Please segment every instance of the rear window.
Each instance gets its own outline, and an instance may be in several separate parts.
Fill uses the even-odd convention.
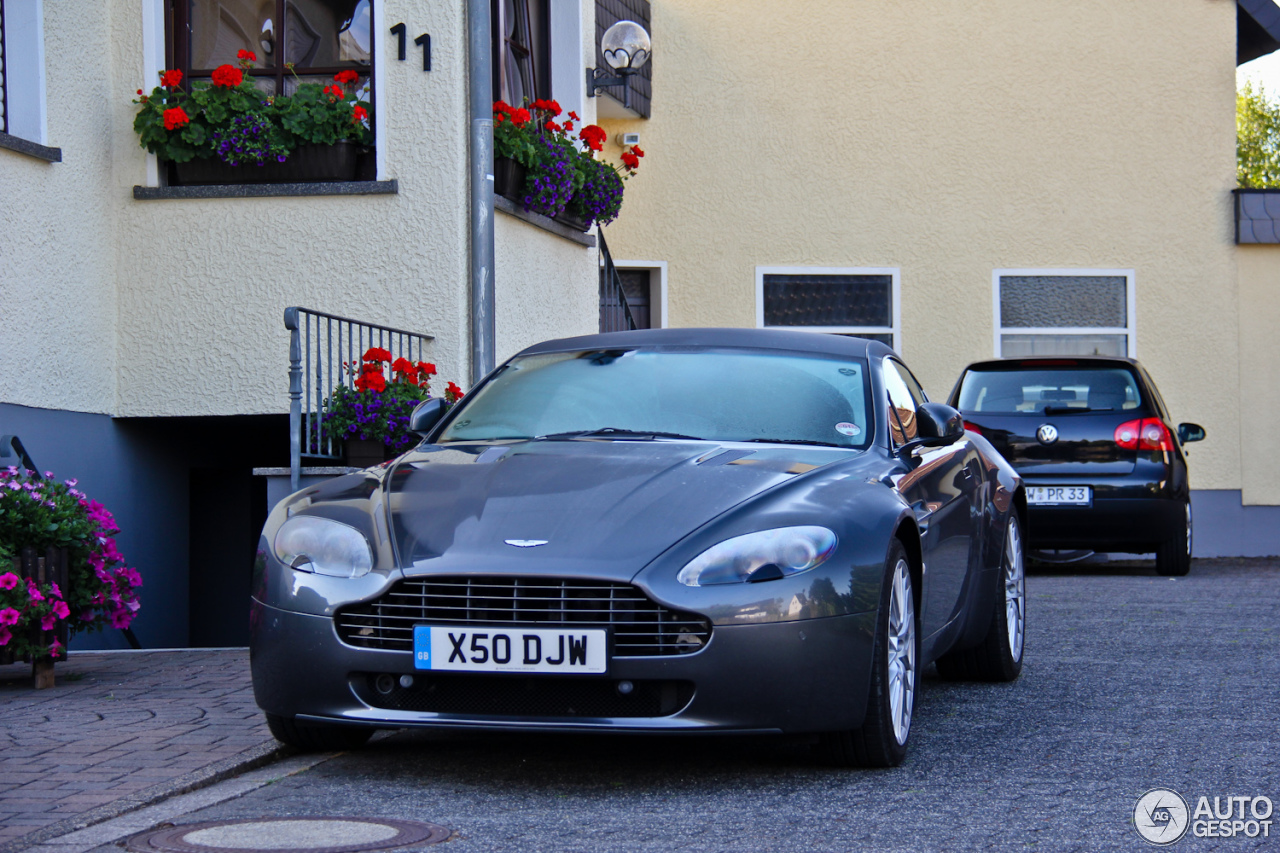
[[[1055,414],[1068,414],[1074,411],[1120,411],[1136,409],[1142,402],[1135,376],[1127,368],[1073,367],[1014,370],[969,370],[964,377],[959,391],[958,408],[964,412],[1007,414],[1042,414],[1050,411]]]

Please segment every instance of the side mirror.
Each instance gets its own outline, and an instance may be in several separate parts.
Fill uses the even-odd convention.
[[[965,432],[963,418],[955,408],[941,403],[929,402],[921,405],[917,410],[918,438],[929,440],[929,444],[947,444],[962,438]]]
[[[916,411],[917,438],[901,446],[897,451],[899,455],[905,454],[917,447],[931,447],[949,444],[964,437],[965,433],[963,417],[956,409],[941,403],[929,402],[920,405]]]
[[[1204,440],[1206,436],[1206,430],[1201,426],[1194,423],[1180,423],[1177,428],[1179,439],[1182,444]]]
[[[414,433],[425,436],[442,418],[449,408],[449,404],[442,398],[433,398],[422,402],[415,408],[410,417],[409,430]]]

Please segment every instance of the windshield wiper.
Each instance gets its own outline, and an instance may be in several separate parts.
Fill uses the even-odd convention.
[[[849,445],[843,445],[835,443],[816,440],[798,439],[756,438],[740,439],[745,442],[766,443],[794,444],[801,445],[813,445],[851,449]]]
[[[1045,415],[1077,413],[1084,413],[1110,411],[1114,411],[1114,407],[1100,407],[1096,408],[1088,407],[1056,406],[1046,406],[1044,410]]]
[[[538,436],[536,440],[571,440],[581,438],[599,437],[620,438],[665,438],[695,440],[704,440],[699,437],[670,432],[643,430],[634,430],[612,427],[605,427],[596,429],[556,433]]]

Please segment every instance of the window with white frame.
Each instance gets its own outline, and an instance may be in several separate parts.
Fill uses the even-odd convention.
[[[757,327],[832,333],[873,339],[900,350],[900,277],[898,268],[756,267]]]
[[[1015,357],[1053,355],[1073,355],[1136,356],[1134,270],[1032,270],[996,270],[993,275],[995,338],[995,354],[999,357]]]
[[[47,145],[46,124],[43,13],[41,0],[0,0],[0,93],[0,131],[40,145]]]

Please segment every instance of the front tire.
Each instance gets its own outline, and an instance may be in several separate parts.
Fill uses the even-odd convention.
[[[856,730],[824,734],[818,748],[837,766],[890,767],[899,765],[905,757],[916,693],[919,646],[911,566],[902,542],[894,538],[888,554],[872,653],[872,676],[865,717],[862,726]]]
[[[974,648],[949,651],[937,660],[938,673],[947,679],[995,682],[1007,682],[1015,680],[1021,672],[1025,637],[1025,559],[1019,523],[1016,514],[1011,514],[1006,530],[1005,543],[999,571],[996,575],[997,590],[990,623],[984,639]]]
[[[1186,576],[1191,569],[1192,528],[1191,506],[1189,501],[1184,504],[1184,520],[1182,524],[1177,525],[1173,534],[1163,542],[1158,545],[1156,557],[1156,569],[1158,574],[1164,576]]]
[[[364,745],[373,734],[374,729],[361,727],[315,723],[302,723],[291,717],[285,717],[268,713],[265,717],[270,731],[276,739],[303,752],[318,752],[343,751],[357,748]]]

